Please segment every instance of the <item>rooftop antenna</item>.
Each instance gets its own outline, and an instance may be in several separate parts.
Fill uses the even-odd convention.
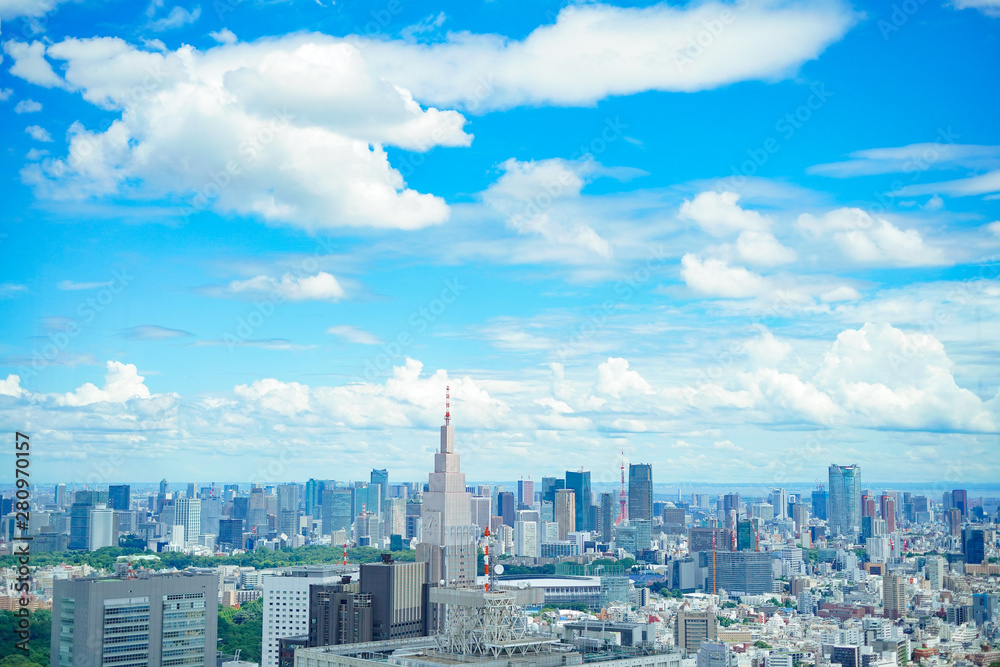
[[[446,406],[445,421],[445,425],[450,425],[450,386],[446,386]]]

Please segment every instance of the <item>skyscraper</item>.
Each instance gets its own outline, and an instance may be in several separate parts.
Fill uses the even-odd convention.
[[[952,506],[960,511],[962,518],[964,519],[968,518],[968,508],[967,491],[960,489],[953,490],[951,495],[952,499]]]
[[[470,586],[475,584],[477,558],[476,541],[479,529],[472,523],[471,508],[471,494],[466,491],[465,476],[460,470],[460,457],[454,450],[454,428],[450,423],[450,394],[445,395],[449,397],[446,403],[445,423],[440,430],[440,451],[435,454],[434,471],[429,474],[428,489],[423,495],[421,510],[422,541],[417,545],[416,560],[430,563],[429,581],[444,580],[447,585]]]
[[[511,492],[502,492],[498,494],[498,516],[502,518],[504,524],[513,527],[515,519],[516,507],[515,495]]]
[[[565,477],[565,488],[574,492],[575,514],[575,530],[582,531],[592,529],[589,525],[589,508],[593,504],[591,486],[591,472],[582,470],[578,471],[567,471]]]
[[[322,526],[321,531],[323,535],[330,535],[334,532],[340,530],[346,531],[349,538],[354,518],[354,488],[339,489],[328,487],[322,493]]]
[[[565,488],[565,480],[553,477],[543,477],[541,483],[541,491],[542,501],[545,502],[554,503],[556,490]]]
[[[201,536],[201,499],[179,498],[175,502],[175,506],[174,525],[180,526],[184,526],[184,540],[187,545],[195,545],[199,543]]]
[[[630,520],[638,519],[652,521],[653,515],[653,495],[652,466],[648,464],[630,464],[628,479],[628,511]]]
[[[856,465],[843,466],[831,464],[829,468],[829,490],[828,525],[831,535],[840,535],[856,540],[861,528],[861,482],[860,467]]]
[[[555,520],[558,525],[558,540],[566,540],[569,533],[577,530],[575,521],[577,515],[575,494],[573,490],[569,489],[561,489],[556,491],[555,496],[554,516]]]
[[[109,501],[108,506],[112,509],[120,511],[128,511],[130,508],[130,485],[109,485]]]
[[[811,500],[812,502],[812,516],[818,519],[824,520],[828,520],[828,491],[822,488],[818,488],[812,492]]]
[[[141,579],[121,579],[102,577],[75,579],[57,579],[53,583],[52,628],[50,646],[53,664],[92,667],[103,665],[171,665],[188,667],[215,664],[217,643],[218,601],[218,577],[214,574],[173,573],[155,575]]]
[[[769,499],[773,509],[773,515],[775,519],[783,519],[788,517],[788,512],[787,508],[788,502],[788,498],[786,490],[782,488],[774,488],[770,493]]]
[[[882,518],[886,524],[886,531],[889,535],[895,532],[896,506],[895,498],[884,493],[880,498],[880,509]]]
[[[380,499],[383,503],[389,496],[389,474],[387,469],[373,469],[370,474],[370,484],[380,488]],[[371,507],[368,511],[373,511]]]
[[[89,549],[91,526],[91,512],[97,506],[99,495],[97,491],[77,491],[74,496],[74,501],[70,509],[70,536],[68,544],[69,550],[85,550]]]
[[[372,595],[372,641],[382,641],[426,635],[425,619],[427,610],[424,600],[424,587],[427,582],[427,562],[393,562],[386,555],[381,562],[360,565],[360,593]]]
[[[262,577],[263,594],[262,651],[260,664],[264,667],[277,667],[279,659],[279,643],[282,638],[308,636],[310,627],[309,605],[311,584],[331,584],[341,581],[341,576],[330,566],[315,565],[290,568],[276,575],[267,574]],[[205,661],[206,665],[213,664]]]
[[[295,484],[283,484],[278,486],[278,535],[284,534],[289,538],[300,534],[299,505],[299,487]]]
[[[534,502],[534,482],[531,480],[524,480],[522,479],[518,481],[518,509],[532,509]]]
[[[985,560],[985,533],[983,528],[978,526],[966,526],[962,531],[962,550],[966,564],[982,564]]]
[[[883,617],[895,620],[904,617],[906,612],[906,597],[905,592],[906,578],[893,574],[886,574],[883,578],[883,596],[884,608]]]
[[[613,530],[615,515],[614,495],[611,493],[601,493],[600,498],[600,506],[601,510],[600,515],[601,520],[600,533],[600,539],[604,542],[611,542],[613,535]]]

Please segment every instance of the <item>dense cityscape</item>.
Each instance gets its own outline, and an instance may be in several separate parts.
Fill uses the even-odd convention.
[[[0,537],[0,667],[1000,667],[1000,0],[0,0]]]
[[[1000,661],[1000,569],[997,538],[1000,497],[971,497],[965,488],[943,491],[940,498],[866,486],[860,466],[830,464],[827,481],[805,495],[774,487],[759,497],[694,493],[690,497],[656,498],[653,464],[622,462],[618,492],[594,492],[590,471],[581,469],[510,485],[466,484],[449,410],[427,482],[394,482],[388,469],[372,469],[369,481],[310,480],[303,484],[160,485],[147,493],[124,483],[96,489],[38,488],[27,510],[14,493],[3,495],[3,551],[11,558],[64,557],[64,561],[34,568],[5,567],[1,607],[13,622],[50,611],[50,665],[112,664],[320,666],[390,663],[429,665],[506,660],[512,665],[590,664],[707,667],[966,665],[985,667]],[[243,608],[257,612],[241,618],[260,633],[235,654],[226,654],[219,628]],[[279,567],[231,563],[231,558],[316,552],[316,562]],[[72,556],[103,554],[115,556],[101,567]],[[198,557],[196,567],[168,564],[176,556]]]

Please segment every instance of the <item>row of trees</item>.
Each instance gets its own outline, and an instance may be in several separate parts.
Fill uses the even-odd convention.
[[[343,556],[343,548],[323,545],[312,545],[294,549],[286,548],[279,550],[262,549],[230,556],[193,556],[177,552],[166,552],[155,554],[159,559],[135,559],[134,565],[157,570],[161,569],[195,567],[214,567],[220,565],[237,565],[245,567],[267,568],[340,562]],[[76,565],[86,564],[92,567],[110,571],[120,556],[147,556],[153,553],[137,547],[105,547],[92,552],[56,552],[32,554],[31,565],[35,567],[52,566],[63,564]],[[348,560],[353,563],[367,563],[379,561],[383,551],[372,547],[356,547],[348,549]],[[392,552],[394,561],[414,561],[415,553],[412,549]],[[2,556],[0,560],[0,567],[17,567],[17,556]]]

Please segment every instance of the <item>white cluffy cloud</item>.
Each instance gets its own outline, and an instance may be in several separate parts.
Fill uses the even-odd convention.
[[[1000,0],[953,0],[953,4],[956,9],[966,9],[970,8],[979,10],[988,16],[995,17],[1000,17]]]
[[[61,405],[79,407],[101,402],[116,403],[123,403],[134,398],[148,399],[151,395],[149,389],[145,385],[143,376],[138,375],[136,366],[115,361],[108,361],[106,365],[107,371],[103,388],[99,388],[91,383],[86,383],[75,390],[58,398],[57,402]]]
[[[887,264],[899,266],[928,266],[946,264],[948,260],[940,249],[925,243],[919,231],[915,229],[900,229],[887,220],[874,217],[859,208],[841,208],[828,212],[820,219],[808,214],[801,215],[795,223],[799,229],[815,238],[823,238],[830,236],[848,258],[858,263],[873,264]]]
[[[326,272],[320,272],[313,276],[299,277],[286,273],[279,279],[264,275],[259,275],[249,279],[240,281],[232,281],[229,285],[229,291],[235,294],[247,293],[252,294],[277,294],[280,298],[295,301],[316,300],[325,301],[337,301],[343,298],[346,294],[345,290],[334,276]]]
[[[179,198],[196,211],[206,209],[256,215],[268,220],[313,229],[346,225],[413,229],[443,222],[450,214],[443,199],[407,188],[400,173],[390,166],[383,144],[422,152],[436,146],[467,146],[473,138],[462,130],[465,120],[458,112],[421,107],[406,90],[394,85],[372,71],[356,47],[325,35],[296,35],[249,44],[225,44],[203,52],[188,46],[164,53],[139,49],[118,38],[68,39],[49,46],[8,42],[4,47],[17,61],[10,72],[40,85],[60,85],[78,91],[88,102],[123,114],[106,132],[91,132],[78,122],[69,129],[69,157],[27,166],[21,174],[39,195],[61,198],[127,194],[138,185],[146,195]],[[47,58],[64,63],[65,80],[54,74]]]
[[[607,258],[612,255],[612,247],[609,241],[598,234],[571,204],[576,203],[587,180],[601,169],[592,161],[572,162],[560,159],[525,162],[510,159],[500,164],[505,173],[482,194],[483,199],[489,206],[503,215],[508,226],[522,235],[540,237],[554,247],[568,247],[578,249],[585,255]]]
[[[428,45],[376,40],[366,43],[366,55],[388,78],[412,91],[419,99],[438,104],[458,104],[473,112],[527,104],[589,105],[610,95],[626,95],[649,90],[694,91],[713,88],[737,81],[786,77],[844,35],[858,18],[845,3],[827,0],[803,5],[791,5],[775,2],[747,3],[743,7],[713,1],[680,7],[664,3],[642,8],[625,8],[602,4],[569,5],[561,10],[554,24],[538,27],[522,40],[512,40],[497,35],[451,34],[446,42]]]
[[[774,289],[772,283],[766,278],[743,267],[731,266],[722,259],[714,258],[701,259],[696,254],[688,253],[681,258],[681,276],[687,285],[695,291],[706,295],[733,298],[743,298],[761,296]]]
[[[743,231],[766,232],[770,226],[770,219],[755,211],[746,210],[737,205],[741,195],[734,192],[721,192],[707,191],[699,194],[691,201],[684,201],[679,212],[681,219],[694,221],[704,230],[714,236],[720,237]]]

